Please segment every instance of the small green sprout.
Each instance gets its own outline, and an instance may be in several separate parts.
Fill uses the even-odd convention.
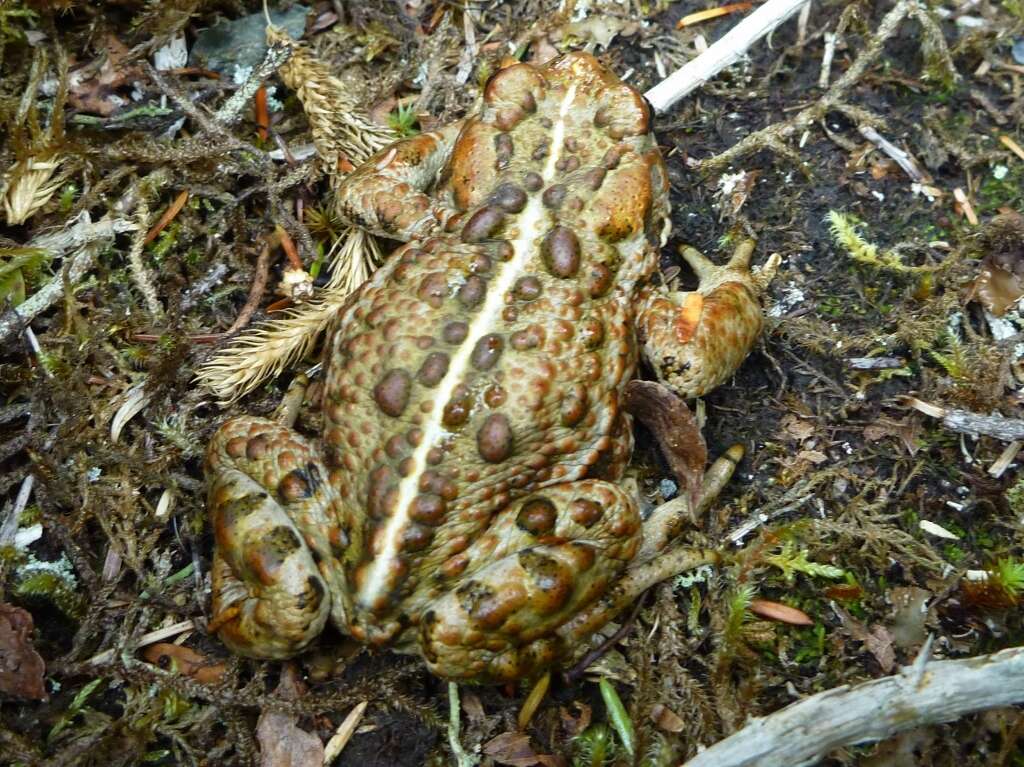
[[[403,105],[400,104],[395,111],[389,114],[388,122],[390,127],[401,137],[406,137],[414,135],[419,132],[416,126],[418,117],[415,115],[413,104]]]
[[[1011,558],[1000,558],[991,574],[1005,591],[1014,598],[1018,598],[1024,589],[1024,562],[1017,561]]]
[[[573,767],[601,767],[614,761],[617,748],[613,730],[604,723],[596,723],[589,727],[573,739]]]
[[[105,680],[101,677],[88,683],[80,690],[72,701],[67,710],[60,717],[50,731],[47,737],[48,742],[53,741],[56,736],[71,723],[76,716],[84,710],[86,702],[92,694]]]
[[[836,579],[844,577],[846,573],[843,569],[830,565],[816,563],[808,560],[808,552],[805,548],[797,552],[795,544],[791,541],[786,541],[778,553],[764,557],[765,561],[781,570],[787,582],[791,584],[794,582],[796,573],[800,572],[813,577]]]

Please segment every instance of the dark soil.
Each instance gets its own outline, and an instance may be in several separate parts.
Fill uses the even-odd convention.
[[[700,166],[753,132],[789,119],[818,99],[824,36],[845,19],[829,80],[834,83],[861,52],[891,3],[815,3],[803,45],[791,20],[737,64],[655,122],[671,177],[674,230],[662,266],[672,271],[683,242],[719,259],[742,234],[757,235],[757,263],[778,252],[784,259],[767,297],[765,337],[735,377],[705,398],[705,433],[712,457],[739,442],[747,454],[722,499],[688,536],[726,554],[726,564],[694,585],[664,583],[648,595],[624,638],[583,677],[570,682],[556,675],[521,744],[552,764],[678,764],[757,717],[822,690],[884,676],[911,662],[930,633],[936,658],[963,658],[1022,644],[1021,591],[1024,587],[1024,485],[1015,459],[998,478],[988,472],[1007,443],[955,434],[909,405],[909,397],[946,407],[1022,418],[1019,313],[989,319],[972,287],[991,257],[1024,259],[1011,213],[1024,213],[1024,163],[998,137],[1024,145],[1024,69],[1010,51],[1024,36],[1024,8],[1017,0],[983,1],[965,10],[946,5],[940,25],[957,77],[945,68],[919,21],[905,21],[843,101],[881,118],[877,132],[916,159],[938,196],[915,191],[906,173],[862,137],[850,110],[835,110],[788,141],[789,157],[767,146],[711,173]],[[328,251],[336,232],[312,213],[328,210],[328,180],[234,150],[163,95],[142,64],[179,32],[192,47],[201,28],[261,11],[251,1],[98,2],[14,0],[0,7],[0,170],[30,156],[62,158],[59,189],[26,222],[0,227],[0,317],[22,298],[9,276],[16,270],[29,297],[60,273],[61,260],[38,259],[7,271],[32,237],[66,227],[80,214],[100,221],[127,195],[147,200],[149,228],[184,189],[190,201],[142,253],[162,312],[154,316],[130,266],[131,231],[100,247],[89,275],[31,323],[37,349],[23,332],[0,342],[0,602],[27,609],[35,622],[30,642],[46,663],[47,701],[17,700],[0,687],[0,765],[241,765],[259,762],[257,719],[280,710],[326,742],[355,704],[369,702],[362,725],[335,764],[401,766],[455,763],[448,746],[448,689],[413,658],[360,650],[332,631],[294,664],[304,682],[285,694],[280,664],[237,659],[208,633],[210,540],[200,462],[209,435],[229,414],[272,414],[295,370],[306,370],[314,354],[228,407],[194,379],[246,302],[263,238],[281,223],[310,262],[307,244]],[[592,40],[552,0],[485,4],[318,2],[307,20],[307,40],[318,57],[399,123],[396,98],[413,105],[420,129],[460,115],[472,106],[481,80],[513,46],[527,59],[583,47]],[[1024,765],[1024,711],[995,710],[831,754],[824,764]],[[586,16],[622,26],[600,58],[642,90],[656,84],[655,53],[672,67],[692,55],[697,32],[713,42],[737,22],[733,16],[676,31],[675,21],[706,6],[606,2]],[[498,736],[512,732],[530,684],[514,689],[462,688],[462,745],[488,763],[514,763]],[[215,682],[137,648],[143,634],[191,618],[197,627],[182,643],[224,673]],[[613,680],[638,739],[636,762],[614,747],[603,763],[590,755],[602,738],[619,739],[595,682]],[[651,506],[675,493],[664,461],[641,428],[633,470]],[[310,140],[303,105],[277,78],[272,130],[293,148]],[[175,80],[188,98],[216,111],[235,87],[199,72]],[[832,235],[829,212],[853,216],[862,242],[897,255],[905,269],[864,260],[856,241]],[[71,71],[95,63],[96,86],[77,85],[54,121],[54,88],[65,61]],[[752,597],[799,608],[814,625],[793,626],[751,613]],[[482,50],[466,83],[457,82],[467,8]],[[261,139],[249,107],[227,133],[265,153],[279,147],[273,137]],[[110,422],[135,386],[146,396],[114,442]],[[727,536],[759,512],[776,516],[733,544]],[[742,171],[749,194],[721,193],[729,177]],[[963,189],[980,221],[973,225],[952,195]],[[33,494],[14,520],[15,499],[30,475]],[[43,534],[27,545],[13,540],[39,522]],[[859,358],[893,358],[886,367],[864,370]],[[276,253],[268,285],[281,279],[284,259]],[[179,118],[188,118],[173,140],[160,137]],[[957,536],[945,539],[921,528],[922,520]],[[266,291],[255,321],[279,298]],[[958,25],[950,14],[984,21],[981,27]],[[309,214],[295,220],[297,198]]]

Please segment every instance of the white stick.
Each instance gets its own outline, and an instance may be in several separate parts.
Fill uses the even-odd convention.
[[[690,61],[667,78],[644,94],[656,112],[665,113],[677,102],[741,58],[754,43],[771,32],[810,0],[768,0],[702,54]]]
[[[800,767],[813,764],[831,751],[848,745],[879,741],[899,732],[929,724],[946,722],[975,711],[1018,704],[1024,701],[1024,647],[1013,648],[989,655],[952,661],[928,661],[930,644],[926,644],[915,663],[902,669],[900,673],[867,682],[855,687],[842,686],[806,698],[766,717],[752,720],[742,729],[697,755],[684,767]]]

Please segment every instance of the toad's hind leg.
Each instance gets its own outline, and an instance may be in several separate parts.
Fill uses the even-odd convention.
[[[742,449],[735,445],[714,462],[705,474],[695,509],[687,493],[657,507],[643,523],[643,545],[621,577],[598,599],[557,629],[560,639],[569,646],[578,644],[620,613],[637,599],[644,591],[662,581],[706,564],[718,564],[723,557],[715,550],[687,547],[673,542],[683,520],[698,516],[713,503],[729,481],[742,454]]]
[[[548,667],[574,648],[557,634],[558,627],[602,597],[631,562],[640,544],[640,519],[635,500],[613,484],[600,480],[585,480],[548,487],[505,508],[486,533],[461,554],[465,569],[448,591],[439,595],[425,608],[420,623],[420,648],[433,673],[447,678],[496,683],[524,677]],[[439,570],[443,573],[452,563],[445,563]]]
[[[344,582],[337,559],[343,551],[345,542],[336,511],[340,508],[326,479],[327,473],[311,444],[294,432],[272,421],[247,417],[227,421],[214,436],[207,453],[208,506],[216,542],[212,570],[212,616],[209,628],[234,652],[252,657],[283,658],[296,654],[320,633],[333,610],[337,620],[343,612]]]
[[[659,379],[685,398],[702,396],[730,377],[744,360],[760,333],[763,323],[760,297],[778,267],[779,259],[775,254],[755,273],[749,269],[754,246],[753,240],[743,240],[726,266],[717,266],[691,247],[680,251],[701,282],[694,292],[671,291],[665,288],[648,288],[643,295],[637,321],[638,335],[643,343],[643,354]]]

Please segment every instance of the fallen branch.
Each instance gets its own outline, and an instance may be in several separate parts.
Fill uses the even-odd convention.
[[[763,718],[754,719],[739,731],[710,747],[688,762],[684,767],[796,767],[813,764],[830,752],[849,745],[879,741],[900,732],[931,724],[947,722],[969,713],[1024,702],[1024,648],[1011,648],[997,653],[962,660],[929,662],[930,639],[912,666],[904,667],[900,673],[867,682],[852,688],[846,685],[811,696]]]
[[[1017,441],[1024,441],[1024,420],[997,415],[982,415],[968,411],[956,409],[949,409],[913,398],[907,398],[906,404],[927,415],[940,419],[945,427],[958,433],[966,434],[975,438],[984,435],[1008,442]]]

